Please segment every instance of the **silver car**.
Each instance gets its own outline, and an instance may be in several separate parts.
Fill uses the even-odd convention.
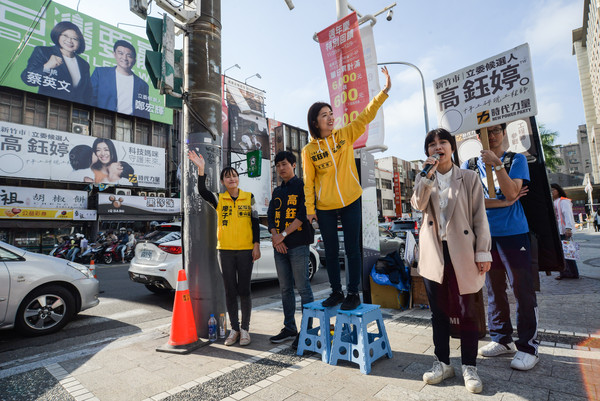
[[[176,288],[178,271],[183,268],[181,234],[181,223],[168,223],[157,226],[156,231],[149,234],[141,241],[137,245],[135,249],[135,256],[130,263],[129,276],[132,281],[144,284],[147,289],[155,293],[168,292]],[[278,278],[274,260],[273,249],[271,241],[271,235],[266,226],[260,225],[260,244],[261,258],[253,263],[252,281],[273,280]],[[319,261],[319,255],[311,244],[309,259],[309,274],[310,280],[315,275]]]
[[[99,284],[90,271],[87,266],[58,258],[26,251],[0,241],[0,329],[15,328],[24,334],[33,336],[53,333],[61,329],[79,312],[98,305],[99,301]]]

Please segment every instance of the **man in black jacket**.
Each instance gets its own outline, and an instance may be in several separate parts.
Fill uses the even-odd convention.
[[[283,151],[276,154],[275,161],[277,173],[283,180],[282,184],[273,191],[268,210],[268,228],[272,235],[275,262],[282,295],[282,300],[284,315],[284,327],[280,333],[270,338],[272,343],[279,343],[295,337],[293,347],[297,346],[298,334],[295,319],[295,304],[294,283],[300,295],[302,304],[313,302],[314,298],[310,284],[308,267],[310,254],[309,247],[314,240],[314,232],[306,217],[306,210],[304,202],[304,182],[295,175],[296,157],[292,152]]]

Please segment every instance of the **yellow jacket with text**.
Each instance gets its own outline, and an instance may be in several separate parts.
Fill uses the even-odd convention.
[[[383,91],[376,95],[354,121],[338,130],[334,129],[331,135],[326,138],[318,139],[313,139],[302,149],[302,158],[305,186],[304,186],[306,210],[307,214],[315,214],[315,209],[326,210],[338,209],[349,205],[360,197],[362,192],[354,158],[353,144],[364,132],[368,123],[374,119],[378,110],[388,96]]]
[[[237,199],[233,200],[228,192],[220,193],[216,210],[218,215],[217,238],[218,240],[217,249],[224,250],[249,250],[253,249],[253,232],[251,219],[254,207],[252,193],[239,190],[239,195]]]

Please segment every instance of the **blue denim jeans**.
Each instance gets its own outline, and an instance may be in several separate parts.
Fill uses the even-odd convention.
[[[360,198],[351,204],[343,208],[331,210],[316,210],[319,226],[324,243],[325,250],[326,266],[331,287],[333,291],[342,291],[339,258],[339,245],[337,229],[339,214],[343,229],[345,250],[347,260],[346,273],[349,277],[349,281],[347,291],[353,293],[358,293],[358,286],[360,282],[362,262],[360,247],[361,224],[362,216],[361,200]]]
[[[530,241],[527,233],[515,235],[496,237],[492,237],[492,247],[491,251],[493,260],[490,271],[486,274],[486,284],[488,296],[488,325],[491,339],[501,344],[506,344],[512,342],[513,327],[511,323],[506,281],[507,275],[516,300],[516,322],[519,339],[515,343],[517,349],[530,354],[537,355],[538,349],[537,333],[538,315],[538,310],[532,275],[530,248]]]
[[[274,250],[274,256],[281,292],[284,317],[284,327],[293,331],[297,331],[297,327],[295,319],[295,308],[296,304],[294,290],[294,284],[301,298],[302,305],[315,301],[313,295],[309,279],[309,272],[308,268],[309,258],[309,245],[302,245],[288,250],[285,255]]]

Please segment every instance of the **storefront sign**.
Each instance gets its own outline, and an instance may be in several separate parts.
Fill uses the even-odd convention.
[[[25,219],[48,220],[73,220],[73,210],[59,209],[24,208],[14,207],[0,207],[0,219]]]
[[[0,121],[0,176],[60,181],[85,182],[100,184],[113,184],[121,186],[135,186],[161,188],[165,188],[165,149],[132,143],[115,141],[108,139],[88,136]]]
[[[181,213],[181,199],[177,198],[148,197],[138,196],[128,196],[109,194],[98,194],[98,213],[102,215],[146,215],[150,214],[165,215],[175,215]]]
[[[86,221],[93,221],[97,220],[97,211],[95,210],[87,210],[77,209],[79,210],[74,210],[73,215],[73,220]]]
[[[335,130],[341,128],[357,118],[359,114],[369,103],[369,91],[362,43],[358,27],[358,21],[355,11],[317,34],[321,49],[326,75],[330,96],[330,100],[335,118],[334,123]],[[354,143],[354,148],[364,147],[368,137],[368,128],[363,135]]]
[[[454,135],[490,126],[536,115],[537,109],[530,55],[528,43],[515,48],[437,79],[433,81],[438,119],[441,127],[445,128]]]
[[[14,1],[0,0],[0,51],[4,56],[0,62],[0,70],[6,71],[8,63],[13,63],[12,55],[18,55],[2,84],[6,86],[135,116],[172,124],[173,112],[164,106],[164,97],[151,85],[149,75],[145,67],[145,52],[152,49],[148,40],[59,4],[42,0]],[[123,79],[127,80],[125,88],[129,85],[129,94],[120,92],[123,88]],[[43,6],[48,6],[38,22],[37,18]],[[26,45],[20,54],[16,51],[23,41]],[[130,101],[122,101],[127,95]]]
[[[88,200],[88,195],[86,191],[78,191],[51,189],[2,186],[0,186],[0,206],[22,207],[33,208],[49,208],[64,209],[87,208]]]

